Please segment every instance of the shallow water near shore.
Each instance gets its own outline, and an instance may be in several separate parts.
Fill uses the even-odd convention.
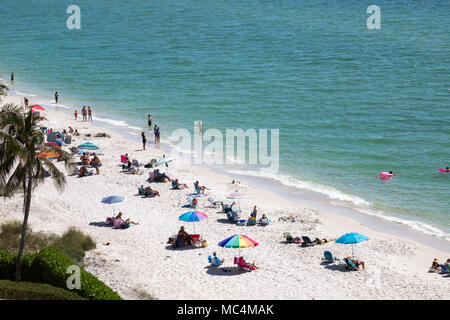
[[[444,1],[413,4],[407,1],[379,2],[382,13],[382,30],[367,30],[365,7],[359,3],[288,1],[276,5],[266,2],[227,3],[169,2],[146,4],[137,1],[132,7],[123,1],[112,5],[108,1],[79,2],[82,12],[82,30],[72,31],[65,29],[65,7],[56,1],[35,1],[25,7],[12,0],[6,0],[0,17],[4,22],[0,27],[0,72],[6,79],[11,70],[16,74],[15,92],[29,96],[30,101],[50,105],[54,91],[60,91],[60,110],[72,113],[82,105],[93,106],[96,123],[112,127],[136,137],[146,126],[146,115],[151,111],[155,123],[161,127],[163,136],[180,127],[192,130],[194,120],[203,120],[204,129],[217,128],[223,132],[226,128],[280,128],[280,175],[272,176],[236,167],[224,168],[249,179],[257,180],[306,202],[310,191],[319,193],[321,201],[331,207],[333,203],[402,223],[418,231],[444,238],[450,236],[450,198],[448,191],[450,176],[437,172],[439,167],[450,166],[449,95],[450,38],[444,21],[450,12]],[[389,170],[400,173],[391,183],[374,179],[379,172]]]

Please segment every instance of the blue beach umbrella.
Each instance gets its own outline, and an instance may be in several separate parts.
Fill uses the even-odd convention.
[[[99,148],[98,146],[90,142],[85,142],[87,143],[84,143],[78,146],[78,149],[95,150],[98,150]]]
[[[208,217],[207,215],[201,212],[197,211],[190,211],[181,215],[179,218],[180,221],[191,222],[197,222],[202,221],[207,219]],[[194,235],[195,233],[195,224],[194,226]]]
[[[113,205],[117,203],[120,203],[125,201],[125,197],[119,196],[107,196],[102,198],[101,202],[105,204]],[[113,216],[114,214],[114,205],[113,207]]]
[[[363,241],[365,241],[369,239],[367,236],[354,232],[350,233],[348,233],[338,238],[335,242],[337,243],[348,244],[352,244],[352,258],[354,254],[353,253],[353,246],[355,243],[359,243]]]

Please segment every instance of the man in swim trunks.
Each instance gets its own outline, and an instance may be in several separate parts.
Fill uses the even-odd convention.
[[[56,91],[55,94],[55,103],[58,104],[59,93]]]
[[[152,123],[151,115],[149,112],[148,117],[148,125],[151,129]]]

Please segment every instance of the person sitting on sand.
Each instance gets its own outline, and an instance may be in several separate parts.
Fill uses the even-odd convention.
[[[98,176],[100,172],[99,171],[99,167],[101,166],[101,162],[97,155],[96,154],[96,153],[93,154],[93,158],[90,162],[90,164],[96,169],[96,173]]]
[[[83,152],[82,156],[80,158],[81,161],[83,166],[85,166],[89,164],[89,160],[88,156],[86,152]]]
[[[437,258],[435,258],[432,263],[432,265],[430,269],[435,270],[441,270],[441,267],[439,262]]]
[[[216,254],[216,252],[213,252],[212,256],[209,256],[208,259],[211,264],[211,265],[215,266],[219,266],[223,264],[224,260],[225,259],[219,259]]]
[[[128,224],[132,223],[131,224],[137,225],[138,223],[131,221],[130,218],[129,218],[125,220],[123,220],[122,216],[122,212],[118,212],[120,213],[113,219],[121,220],[120,221],[124,223]]]
[[[183,183],[181,183],[177,180],[179,179],[176,179],[172,181],[172,188],[175,189],[180,190],[188,187],[187,186],[187,185]]]
[[[157,169],[154,171],[156,176],[155,181],[159,182],[163,182],[165,178],[166,179],[169,181],[171,181],[171,179],[164,173],[162,173],[158,170],[160,169]]]
[[[197,193],[200,194],[200,193],[204,194],[204,192],[206,189],[210,190],[210,189],[204,186],[200,186],[198,181],[197,180],[194,184],[194,187]]]
[[[256,266],[254,262],[251,263],[247,263],[241,255],[240,259],[240,263],[239,265],[240,267],[249,268],[251,270],[255,270],[260,268]]]
[[[75,136],[79,136],[80,135],[77,130],[76,128],[73,134]]]
[[[147,196],[160,196],[160,193],[156,190],[152,189],[149,185],[145,190]]]
[[[355,265],[359,270],[359,266],[361,265],[363,270],[365,269],[365,265],[363,261],[355,260],[357,259],[352,259],[349,257],[346,258],[354,263],[352,264],[356,264]]]
[[[191,238],[189,234],[185,231],[184,226],[181,226],[179,232],[178,230],[177,243],[186,244],[191,244]]]
[[[257,212],[256,205],[255,205],[251,214],[251,217],[255,219],[256,219],[257,215]]]

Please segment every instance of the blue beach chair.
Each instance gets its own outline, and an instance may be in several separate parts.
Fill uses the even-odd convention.
[[[333,256],[331,252],[329,251],[324,251],[324,258],[322,260],[333,263],[334,262],[340,260],[337,257]]]

